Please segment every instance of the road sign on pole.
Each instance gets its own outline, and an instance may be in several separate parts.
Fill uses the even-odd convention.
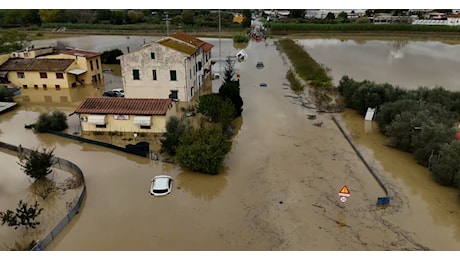
[[[340,202],[345,203],[348,201],[348,197],[350,197],[350,192],[347,186],[345,185],[339,190],[339,194],[338,192]]]
[[[339,196],[339,198],[340,202],[345,203],[348,201],[348,197],[344,196]]]
[[[350,196],[350,192],[346,185],[345,185],[340,189],[339,194],[339,196],[344,196],[348,197]]]

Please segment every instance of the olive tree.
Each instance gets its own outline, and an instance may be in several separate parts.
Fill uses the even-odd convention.
[[[216,93],[200,96],[198,103],[197,112],[202,114],[208,117],[213,121],[220,122],[223,130],[227,129],[230,125],[235,115],[235,110],[234,106],[231,101],[231,100]]]
[[[166,132],[162,139],[160,140],[161,144],[161,152],[165,152],[171,156],[174,156],[178,147],[179,147],[181,143],[180,140],[181,136],[185,133],[189,127],[190,129],[190,124],[186,121],[181,121],[177,116],[173,116],[168,119],[166,126]]]
[[[441,148],[438,155],[433,158],[431,164],[431,172],[435,180],[439,183],[446,186],[452,186],[460,189],[460,165],[458,162],[458,157],[460,153],[460,141],[455,140],[451,142],[444,144]]]
[[[46,113],[41,113],[37,121],[34,125],[35,130],[39,132],[45,132],[46,130],[61,131],[62,131],[68,128],[67,117],[67,116],[64,112],[60,111],[54,111],[50,114]]]
[[[181,138],[181,144],[177,150],[176,157],[180,166],[194,171],[212,174],[214,175],[218,173],[222,166],[226,155],[230,150],[231,144],[223,134],[222,132],[214,128],[201,128],[199,129],[194,129],[186,132]]]

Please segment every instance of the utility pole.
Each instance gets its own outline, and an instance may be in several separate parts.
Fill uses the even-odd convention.
[[[167,17],[162,20],[166,21],[166,36],[169,36],[169,22],[171,19],[170,20],[168,12],[165,12],[165,16]]]
[[[219,78],[223,76],[221,74],[222,72],[222,68],[221,70],[222,65],[222,61],[221,44],[221,12],[219,8],[218,16],[219,20],[218,18],[219,25],[218,29],[219,39]]]

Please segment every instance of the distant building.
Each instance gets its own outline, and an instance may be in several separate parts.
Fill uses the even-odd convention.
[[[234,13],[233,21],[234,23],[238,23],[241,24],[243,22],[244,18],[244,16],[240,13],[236,13],[235,15]]]

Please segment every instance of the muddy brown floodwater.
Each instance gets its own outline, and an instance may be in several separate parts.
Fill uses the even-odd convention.
[[[306,116],[310,111],[298,104],[298,100],[286,85],[286,67],[272,40],[268,44],[251,42],[246,49],[248,60],[235,67],[241,75],[241,94],[245,103],[240,125],[235,134],[233,146],[225,161],[225,169],[218,175],[214,176],[186,171],[177,166],[44,134],[34,134],[22,127],[24,121],[37,117],[39,113],[18,109],[0,116],[1,141],[32,147],[44,143],[48,146],[56,146],[56,155],[70,160],[82,169],[87,182],[87,196],[80,212],[46,250],[427,250],[455,250],[460,248],[458,229],[460,225],[459,210],[454,190],[440,187],[429,179],[424,169],[420,167],[407,155],[382,147],[383,138],[373,131],[364,135],[363,119],[350,112],[343,113],[342,119],[368,158],[384,177],[394,198],[387,208],[376,208],[376,197],[385,196],[384,192],[357,156],[328,114],[319,114],[318,119],[324,122],[321,127],[314,126]],[[158,174],[168,174],[174,178],[173,191],[168,196],[156,198],[149,195],[150,179]],[[344,205],[338,201],[338,192],[344,184],[352,191],[349,201]],[[255,69],[256,61],[264,61],[265,69]],[[258,87],[261,82],[268,84],[265,88]]]

